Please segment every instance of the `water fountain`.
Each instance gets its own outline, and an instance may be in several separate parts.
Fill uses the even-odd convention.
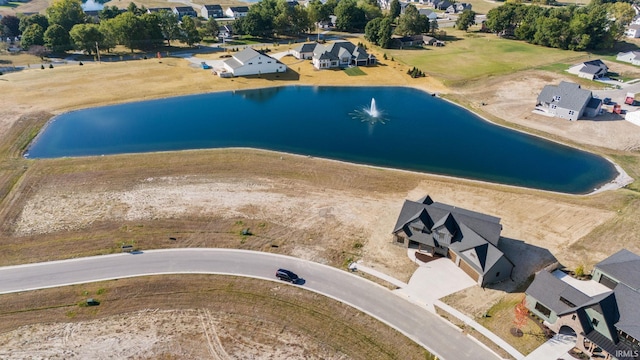
[[[353,119],[357,119],[363,122],[367,122],[372,125],[378,123],[384,124],[387,119],[384,116],[384,111],[378,110],[376,105],[375,98],[371,98],[371,103],[369,107],[364,107],[360,110],[355,110],[355,112],[351,113]]]
[[[371,104],[369,109],[365,109],[365,112],[372,117],[377,118],[380,114],[376,107],[375,98],[372,98],[371,100]]]

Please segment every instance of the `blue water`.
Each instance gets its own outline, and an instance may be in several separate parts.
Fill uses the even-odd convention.
[[[419,171],[569,193],[586,193],[613,179],[617,174],[612,164],[598,156],[491,124],[462,108],[415,89],[396,87],[312,87],[293,86],[186,96],[102,107],[71,112],[54,118],[32,144],[27,155],[32,158],[47,158],[229,147],[249,147],[274,150],[395,168]],[[377,118],[370,117],[364,110],[369,108],[372,97],[382,114]]]

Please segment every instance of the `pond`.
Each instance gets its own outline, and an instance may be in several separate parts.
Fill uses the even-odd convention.
[[[280,151],[379,166],[410,170],[568,193],[587,193],[612,180],[618,174],[613,164],[599,156],[495,125],[482,119],[465,109],[416,89],[400,87],[327,87],[290,86],[250,90],[202,94],[107,106],[70,112],[53,118],[38,136],[25,155],[31,158],[52,158],[213,148],[246,147]],[[379,114],[369,115],[373,98]]]

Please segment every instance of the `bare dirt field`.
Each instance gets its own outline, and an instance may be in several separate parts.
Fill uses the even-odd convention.
[[[565,122],[530,114],[538,90],[550,79],[548,72],[528,71],[456,90],[445,89],[435,78],[411,79],[406,74],[407,67],[390,60],[375,68],[364,68],[365,76],[350,77],[341,71],[314,71],[309,63],[285,57],[292,71],[282,77],[221,79],[175,58],[130,61],[32,70],[3,75],[0,79],[0,153],[0,217],[2,221],[0,265],[5,265],[115,252],[123,242],[133,241],[142,248],[183,247],[233,247],[284,253],[340,267],[358,259],[406,282],[416,266],[408,260],[405,250],[392,245],[390,234],[403,201],[429,194],[437,201],[500,217],[504,228],[502,236],[546,249],[566,266],[591,265],[623,247],[640,253],[640,233],[637,222],[640,202],[634,189],[622,189],[589,196],[572,196],[393,170],[367,167],[314,158],[244,149],[195,151],[76,159],[26,160],[19,153],[51,114],[92,106],[184,94],[294,84],[323,85],[404,85],[444,94],[513,126],[530,128],[560,140],[582,144],[607,155],[623,156],[630,175],[639,173],[638,154],[632,151],[640,142],[640,128],[624,122]],[[127,316],[83,318],[82,331],[106,340],[82,351],[99,351],[107,346],[125,347],[130,331],[140,327],[150,349],[166,349],[152,339],[170,337],[164,324],[170,321],[185,334],[204,333],[202,328],[224,334],[220,324],[226,319],[203,310],[149,311],[144,308]],[[12,351],[27,351],[39,345],[24,339],[28,333],[54,333],[50,345],[61,349],[60,342],[83,343],[76,325],[54,324],[21,328],[16,320],[12,327],[3,329],[0,350],[10,344]],[[451,304],[473,315],[500,299],[505,291],[475,288],[452,297]],[[323,352],[321,344],[287,353],[292,356],[341,358],[340,352]],[[194,326],[193,320],[207,318],[211,326]],[[250,226],[255,236],[242,237],[240,231]],[[274,357],[282,345],[270,345]],[[125,319],[129,317],[140,320],[134,324]],[[608,246],[597,245],[606,237]],[[0,305],[0,318],[7,307]]]

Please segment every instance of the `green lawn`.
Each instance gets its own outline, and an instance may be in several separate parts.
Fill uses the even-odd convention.
[[[463,84],[467,81],[484,78],[490,76],[502,75],[522,70],[550,66],[556,67],[558,63],[571,64],[589,59],[587,53],[562,50],[533,45],[520,41],[500,38],[493,34],[474,32],[466,33],[462,31],[447,29],[446,47],[426,47],[422,50],[405,50],[389,49],[385,50],[388,56],[411,66],[416,66],[428,74],[441,79],[448,85],[452,86]]]
[[[347,75],[352,76],[360,76],[365,75],[367,74],[358,67],[352,67],[350,68],[345,68],[344,71]]]

